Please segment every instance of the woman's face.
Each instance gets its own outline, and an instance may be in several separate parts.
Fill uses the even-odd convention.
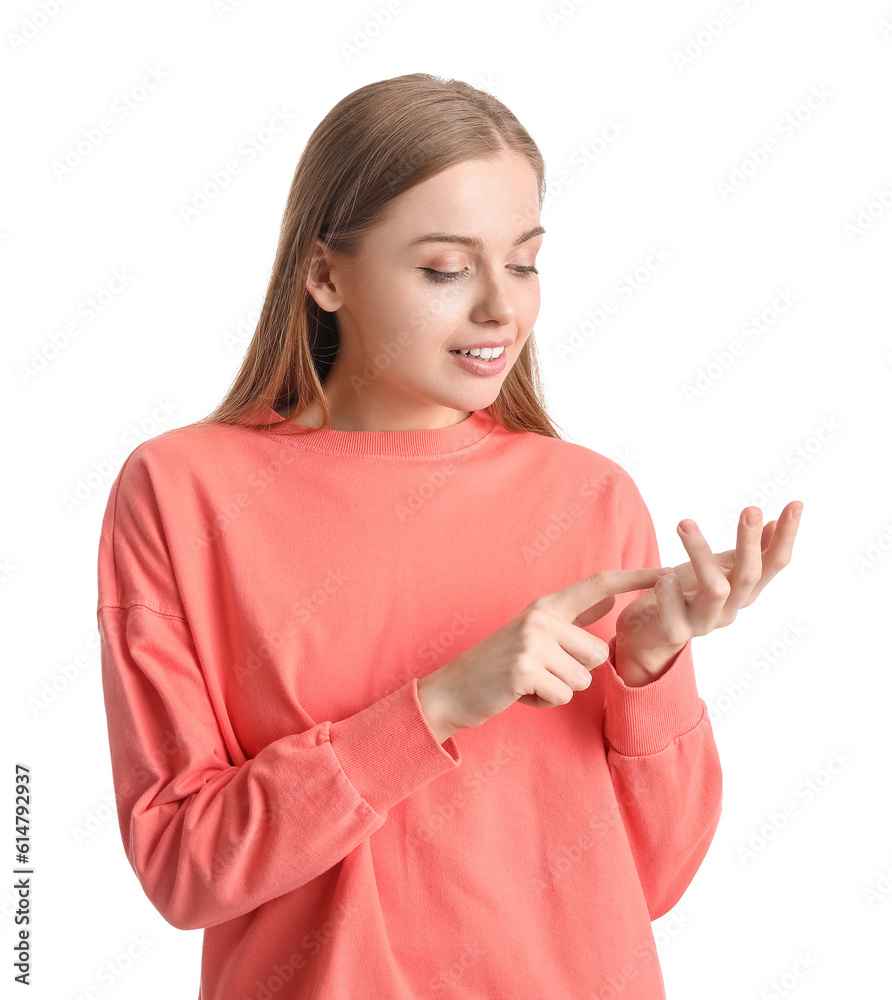
[[[527,159],[513,152],[489,161],[473,160],[456,164],[399,195],[389,203],[382,223],[366,238],[356,259],[347,259],[322,247],[306,287],[321,307],[337,314],[342,339],[338,356],[323,386],[333,411],[333,429],[427,429],[453,424],[493,402],[533,327],[540,307],[539,279],[534,267],[542,241],[537,178]],[[470,361],[484,373],[470,370],[452,352],[489,343],[504,345],[501,359]]]

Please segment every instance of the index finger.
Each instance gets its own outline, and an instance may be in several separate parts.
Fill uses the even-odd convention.
[[[571,623],[581,614],[608,596],[647,589],[653,586],[668,567],[650,569],[624,570],[605,570],[599,571],[560,590],[537,599],[536,604]]]

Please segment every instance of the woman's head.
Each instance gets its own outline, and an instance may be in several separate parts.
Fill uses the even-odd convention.
[[[341,100],[314,130],[296,168],[284,216],[272,276],[256,331],[234,384],[209,421],[240,422],[260,404],[271,405],[292,420],[313,409],[321,416],[315,425],[329,425],[332,407],[348,421],[369,414],[382,428],[401,425],[401,415],[415,414],[430,427],[448,423],[437,416],[446,407],[458,412],[487,408],[504,426],[558,436],[542,402],[532,328],[539,310],[538,278],[532,269],[542,238],[539,214],[544,194],[544,163],[534,142],[510,111],[495,98],[464,83],[421,73],[367,84]],[[449,349],[506,340],[504,373],[484,376],[467,373]],[[481,241],[479,245],[417,239],[431,234],[456,235]],[[443,279],[432,271],[460,275]]]

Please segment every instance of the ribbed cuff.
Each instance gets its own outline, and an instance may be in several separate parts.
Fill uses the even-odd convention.
[[[329,735],[332,749],[350,782],[375,811],[383,816],[394,805],[438,776],[460,765],[462,761],[460,750],[452,736],[440,744],[428,723],[418,697],[417,676],[384,698],[348,718],[330,724]]]
[[[615,670],[615,651],[616,639],[615,635],[608,643],[610,651],[605,679],[605,708],[604,735],[612,747],[623,756],[639,756],[657,753],[666,748],[672,740],[695,728],[707,709],[697,691],[690,639],[682,648],[665,671],[658,679],[637,687],[628,687]]]

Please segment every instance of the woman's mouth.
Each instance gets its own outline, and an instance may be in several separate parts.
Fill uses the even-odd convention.
[[[473,374],[484,375],[495,375],[504,370],[507,360],[505,347],[504,347],[465,350],[453,350],[448,352],[454,356],[461,368]]]
[[[505,350],[504,346],[490,348],[474,348],[466,350],[457,350],[453,353],[459,353],[465,356],[479,357],[482,360],[487,360],[499,358]]]

